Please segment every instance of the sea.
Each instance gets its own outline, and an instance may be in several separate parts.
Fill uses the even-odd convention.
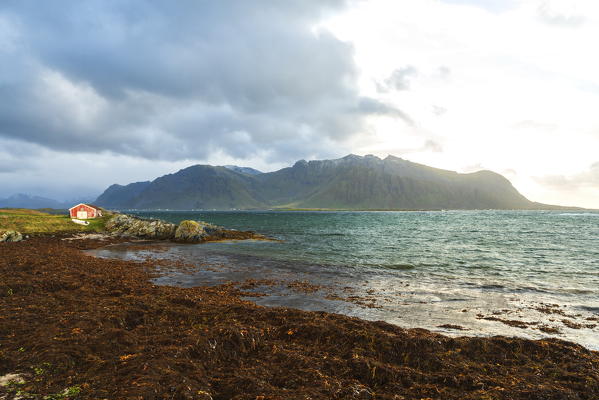
[[[262,306],[291,307],[304,310],[333,312],[369,320],[381,320],[407,328],[422,328],[452,336],[482,336],[505,335],[536,339],[550,337],[572,341],[599,351],[599,212],[573,211],[488,211],[377,212],[277,211],[174,211],[128,212],[145,218],[157,218],[176,223],[186,219],[199,220],[238,230],[252,230],[279,240],[275,241],[234,241],[197,244],[162,244],[153,250],[151,246],[114,245],[92,251],[93,255],[110,258],[176,260],[186,264],[186,269],[164,268],[155,280],[156,284],[188,287],[241,281],[249,299]]]

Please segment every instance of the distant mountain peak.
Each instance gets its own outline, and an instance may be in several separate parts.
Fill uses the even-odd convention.
[[[334,161],[383,161],[377,156],[372,154],[368,154],[363,156],[357,155],[352,153],[345,156],[337,160],[331,160]]]
[[[64,202],[39,196],[19,193],[10,196],[4,199],[0,199],[0,208],[29,208],[33,209],[44,208],[65,209],[69,202]]]
[[[250,175],[257,175],[262,174],[262,172],[256,169],[249,167],[242,167],[234,165],[224,165],[224,167],[230,170],[240,173]]]
[[[391,161],[395,160],[402,161],[407,161],[403,159],[402,158],[391,155],[389,155],[383,160],[389,160]]]
[[[8,199],[12,200],[27,199],[31,199],[35,197],[38,197],[39,199],[39,196],[32,196],[28,194],[21,193],[17,193],[8,197]]]

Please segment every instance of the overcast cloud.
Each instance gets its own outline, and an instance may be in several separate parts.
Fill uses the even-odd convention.
[[[599,32],[599,2],[592,0],[421,0],[407,3],[391,0],[254,0],[191,1],[125,0],[55,1],[3,0],[0,9],[0,198],[21,192],[64,199],[97,195],[113,182],[122,184],[153,178],[196,163],[244,165],[268,172],[294,163],[297,159],[334,158],[350,153],[403,156],[418,163],[464,172],[476,164],[498,172],[513,171],[509,176],[516,188],[533,201],[599,208],[599,187],[588,181],[588,167],[597,161],[599,142],[599,79],[599,57],[594,50]]]
[[[599,161],[590,166],[588,170],[581,173],[569,176],[559,175],[553,175],[538,177],[537,180],[541,183],[559,190],[575,191],[581,189],[587,188],[599,190]]]
[[[29,1],[8,1],[0,4],[0,17],[3,35],[0,58],[5,61],[0,68],[0,97],[12,100],[0,102],[0,135],[66,152],[107,152],[161,160],[205,159],[216,151],[243,160],[265,152],[271,161],[331,155],[331,150],[316,143],[341,142],[362,129],[366,115],[383,113],[411,121],[403,112],[370,98],[361,97],[356,86],[356,72],[351,45],[341,41],[324,29],[314,27],[323,18],[346,7],[343,1],[239,1],[222,2],[186,1],[173,2],[153,1],[64,1],[48,3]]]

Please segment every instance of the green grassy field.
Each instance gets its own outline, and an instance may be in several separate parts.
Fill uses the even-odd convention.
[[[0,231],[7,230],[15,230],[23,234],[46,233],[85,232],[99,232],[104,230],[104,225],[109,217],[105,217],[89,220],[90,224],[86,226],[73,223],[67,214],[51,214],[37,210],[25,209],[0,209]]]

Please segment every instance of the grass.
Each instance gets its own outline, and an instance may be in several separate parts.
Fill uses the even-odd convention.
[[[90,224],[85,226],[73,223],[68,214],[51,214],[37,210],[25,209],[0,209],[0,231],[5,230],[14,230],[24,234],[34,234],[41,233],[45,234],[54,233],[77,232],[99,232],[104,230],[104,226],[108,218],[107,216],[89,220]]]

